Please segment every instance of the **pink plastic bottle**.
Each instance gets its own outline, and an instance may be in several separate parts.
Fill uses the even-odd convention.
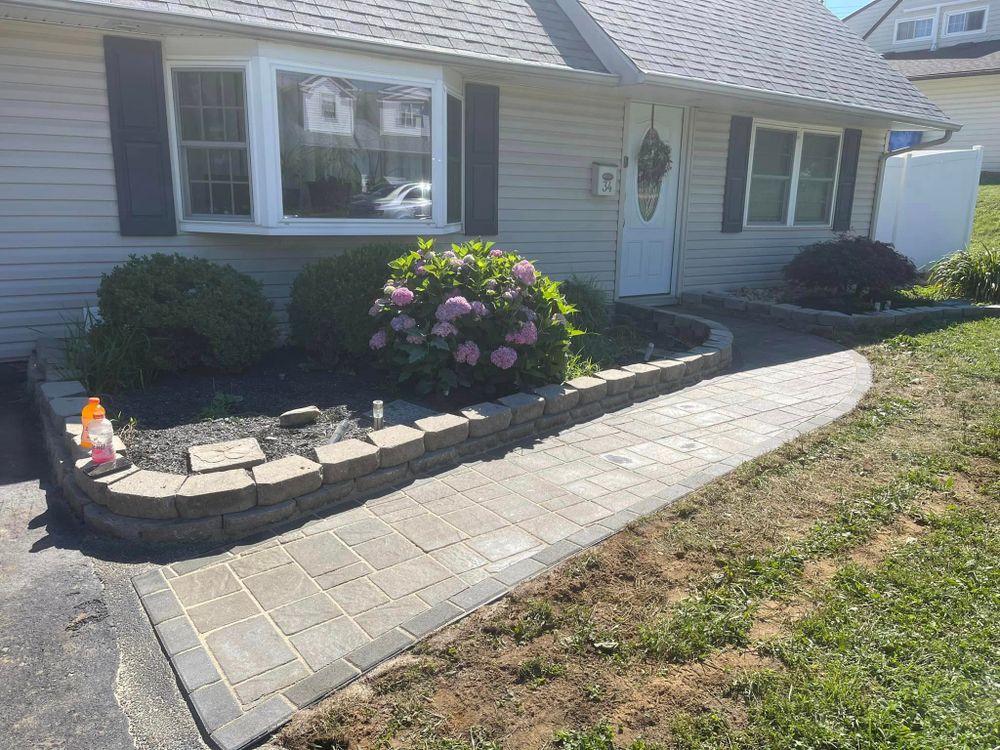
[[[113,427],[107,418],[103,407],[98,406],[94,411],[92,420],[89,425],[89,437],[92,444],[91,453],[91,458],[94,463],[99,464],[115,460],[115,453],[113,441],[114,437]]]

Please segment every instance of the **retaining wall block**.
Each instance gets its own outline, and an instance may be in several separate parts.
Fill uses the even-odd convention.
[[[313,451],[317,461],[322,467],[324,482],[331,484],[344,482],[372,472],[379,467],[379,451],[378,447],[366,441],[352,438],[332,444],[319,446]]]
[[[177,493],[176,505],[179,516],[185,518],[198,518],[207,516],[234,513],[247,510],[257,504],[257,487],[248,471],[244,469],[235,469],[230,471],[188,475]]]
[[[407,463],[423,454],[425,449],[424,441],[425,437],[423,430],[405,425],[394,425],[368,433],[367,438],[379,448],[379,467],[384,468],[389,468]]]
[[[344,499],[354,490],[355,483],[353,479],[340,482],[324,484],[318,489],[295,498],[295,501],[300,511],[308,512],[331,505]]]
[[[578,391],[580,395],[577,408],[599,401],[607,395],[608,389],[608,383],[604,378],[589,376],[581,376],[567,381],[566,385]]]
[[[319,489],[323,482],[323,466],[298,455],[291,455],[283,458],[252,467],[253,477],[257,484],[258,505],[273,505]]]
[[[498,402],[511,409],[512,415],[511,424],[516,425],[533,422],[544,414],[546,402],[544,398],[536,394],[520,392],[499,398]]]
[[[653,365],[646,362],[624,365],[621,369],[627,372],[632,372],[635,376],[635,389],[648,388],[658,383],[661,376],[660,369]]]
[[[619,369],[614,368],[600,371],[596,373],[596,377],[607,381],[608,385],[607,395],[610,396],[627,393],[635,387],[636,377],[634,373]]]
[[[484,402],[461,410],[462,416],[469,420],[469,437],[481,437],[502,431],[511,425],[512,413],[511,409],[503,405],[490,402]]]
[[[544,416],[555,415],[569,410],[578,404],[580,396],[578,391],[565,385],[555,384],[537,387],[534,392],[545,400]]]
[[[469,437],[469,420],[461,416],[450,414],[439,414],[434,416],[422,418],[415,421],[415,426],[424,433],[424,447],[427,452],[438,451],[456,445]]]
[[[222,529],[227,536],[238,537],[280,522],[289,518],[296,514],[299,510],[296,499],[291,499],[272,505],[260,506],[234,513],[227,513],[222,516]]]
[[[108,486],[105,505],[110,512],[123,516],[146,519],[176,519],[178,515],[176,504],[176,496],[186,478],[185,476],[149,470],[139,470],[124,477]]]

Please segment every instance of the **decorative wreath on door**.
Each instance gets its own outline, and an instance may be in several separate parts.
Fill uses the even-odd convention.
[[[669,144],[663,142],[655,128],[655,123],[651,120],[651,124],[643,138],[637,157],[637,191],[640,214],[643,220],[648,222],[654,216],[660,195],[663,178],[672,167],[671,148]]]

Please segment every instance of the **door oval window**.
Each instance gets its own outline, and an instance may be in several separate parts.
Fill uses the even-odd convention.
[[[670,146],[663,141],[654,127],[650,127],[644,135],[638,152],[636,175],[639,214],[644,222],[650,222],[655,214],[661,195],[664,177],[672,165]]]

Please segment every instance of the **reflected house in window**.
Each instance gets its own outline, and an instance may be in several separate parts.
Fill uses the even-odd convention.
[[[432,140],[431,135],[432,109],[431,88],[278,70],[277,82],[283,209],[286,217],[426,220],[431,217]]]
[[[387,135],[418,136],[429,136],[430,91],[426,88],[409,86],[389,86],[384,89],[380,100],[381,112],[381,133]]]
[[[354,120],[357,97],[357,89],[346,79],[318,75],[309,77],[299,84],[302,100],[303,124],[305,130],[313,132],[352,135],[354,131]]]

